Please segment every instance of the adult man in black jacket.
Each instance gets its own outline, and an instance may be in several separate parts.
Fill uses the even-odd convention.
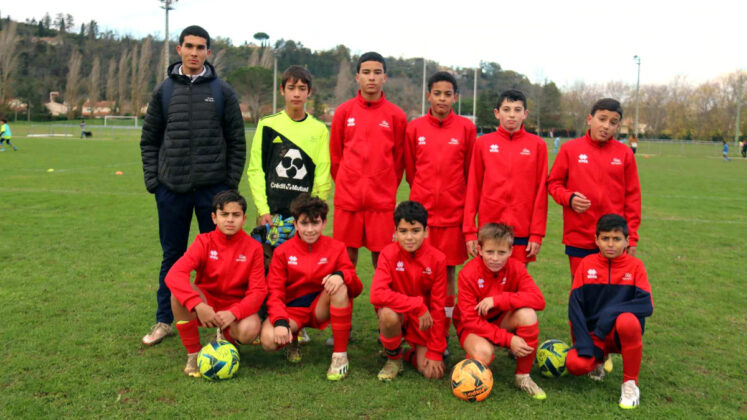
[[[226,189],[237,189],[245,165],[246,147],[243,120],[236,95],[228,84],[218,79],[214,67],[205,61],[211,54],[209,33],[199,26],[191,26],[184,29],[180,36],[177,52],[183,61],[172,64],[168,70],[168,79],[158,86],[152,96],[144,122],[140,144],[146,189],[155,195],[158,211],[160,240],[163,252],[157,296],[158,304],[156,323],[141,342],[146,345],[155,345],[174,332],[172,328],[171,293],[163,281],[171,267],[187,249],[192,213],[197,215],[200,232],[208,232],[216,229],[210,216],[212,200],[215,194]]]

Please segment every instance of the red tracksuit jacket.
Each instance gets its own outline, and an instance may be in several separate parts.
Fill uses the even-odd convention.
[[[190,286],[190,273],[196,271],[195,283],[206,296],[222,308],[228,309],[239,320],[253,314],[257,313],[267,294],[267,288],[264,273],[263,253],[261,245],[242,230],[228,238],[216,228],[213,232],[199,234],[183,256],[172,267],[164,280],[176,299],[190,311],[202,301],[198,293]]]
[[[629,226],[629,238],[630,246],[636,246],[638,239],[638,230],[641,219],[641,193],[636,163],[632,152],[629,147],[613,139],[601,143],[592,140],[588,133],[584,136],[568,142],[562,145],[552,167],[548,180],[548,191],[555,201],[563,207],[563,243],[569,246],[587,249],[595,249],[595,224],[601,216],[612,213],[624,216]],[[583,213],[577,213],[569,205],[571,196],[575,191],[582,192],[591,202],[591,207]]]
[[[311,245],[306,244],[297,235],[276,248],[273,254],[267,279],[269,291],[267,302],[267,307],[271,323],[281,320],[290,321],[285,305],[297,299],[314,293],[318,294],[323,291],[322,281],[326,275],[336,273],[342,275],[345,284],[350,298],[356,298],[362,291],[362,284],[357,275],[355,269],[348,256],[345,245],[341,242],[329,237],[321,236],[319,240]]]
[[[614,259],[606,258],[599,253],[587,256],[581,262],[575,274],[569,300],[568,313],[576,348],[580,356],[602,358],[603,350],[594,346],[591,332],[602,341],[611,332],[619,315],[629,311],[638,318],[643,333],[646,317],[653,313],[653,304],[651,289],[643,263],[637,258],[624,254]]]
[[[406,115],[400,108],[386,100],[385,95],[375,102],[367,102],[358,91],[357,96],[340,105],[335,111],[330,134],[330,147],[331,173],[335,183],[334,206],[347,211],[390,211],[394,209],[396,201],[396,192],[401,180],[404,167],[403,157],[406,122]]]
[[[500,126],[496,132],[478,138],[473,151],[465,203],[463,231],[467,241],[476,239],[479,227],[489,222],[504,223],[512,226],[516,237],[528,237],[529,241],[541,243],[546,231],[547,207],[547,147],[543,140],[537,136],[526,132],[523,127],[512,135]],[[478,215],[478,226],[475,225],[475,215]]]
[[[472,148],[476,138],[476,128],[471,121],[452,112],[442,121],[431,115],[430,110],[427,115],[411,121],[407,127],[405,139],[405,158],[406,178],[411,187],[410,200],[419,201],[428,211],[428,224],[432,226],[460,226],[463,221],[463,212]]]
[[[503,313],[526,307],[539,311],[545,309],[545,300],[540,290],[527,271],[523,263],[509,258],[503,269],[496,273],[490,271],[484,263],[482,258],[478,256],[467,263],[460,272],[458,278],[458,285],[459,295],[453,318],[455,327],[460,334],[471,333],[484,337],[495,344],[504,347],[509,347],[513,334],[499,327],[497,321]],[[493,297],[495,305],[485,317],[479,315],[475,309],[476,305],[486,297]]]
[[[447,344],[444,336],[445,314],[444,309],[446,297],[446,268],[445,255],[426,241],[415,253],[404,251],[397,242],[388,245],[381,251],[371,286],[370,301],[376,308],[387,307],[398,313],[414,312],[417,317],[429,311],[433,321],[430,331],[426,357],[432,360],[440,361]],[[418,328],[418,324],[410,327]]]

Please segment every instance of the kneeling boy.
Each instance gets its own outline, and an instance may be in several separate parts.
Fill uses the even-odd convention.
[[[347,348],[353,309],[352,300],[362,292],[362,285],[348,256],[346,246],[341,242],[321,234],[326,225],[328,210],[327,204],[319,198],[302,192],[290,205],[290,212],[294,219],[296,235],[275,249],[268,274],[269,297],[267,301],[268,317],[262,326],[261,343],[265,350],[274,351],[289,344],[287,354],[288,360],[295,363],[302,360],[297,335],[299,330],[306,327],[322,329],[331,324],[334,344],[331,364],[327,372],[327,380],[338,381],[346,376],[348,371]]]
[[[220,328],[224,337],[233,343],[250,343],[258,336],[261,322],[257,313],[267,293],[263,264],[263,252],[260,244],[244,232],[242,228],[246,219],[247,202],[235,189],[217,193],[213,201],[212,218],[217,230],[198,235],[186,252],[170,269],[165,279],[166,284],[172,292],[171,304],[178,332],[188,353],[187,363],[183,373],[193,377],[201,376],[196,361],[201,347],[198,325]],[[197,271],[194,284],[189,283],[191,271]]]
[[[434,379],[442,377],[444,373],[443,354],[446,348],[446,340],[444,335],[446,287],[446,255],[425,241],[428,233],[427,224],[427,211],[419,202],[406,201],[399,204],[394,212],[396,242],[386,246],[382,251],[372,281],[370,301],[376,309],[379,322],[380,338],[388,359],[378,375],[378,380],[389,381],[395,378],[403,369],[401,342],[403,337],[412,347],[404,356],[427,378]]]
[[[629,230],[626,220],[620,215],[608,214],[601,217],[597,223],[595,241],[601,253],[586,256],[580,263],[575,273],[569,301],[569,316],[574,346],[567,355],[566,367],[572,375],[581,375],[589,373],[591,378],[601,380],[604,376],[602,362],[609,353],[621,353],[623,361],[623,382],[619,406],[624,409],[633,409],[639,405],[640,393],[637,385],[642,355],[642,336],[646,317],[653,313],[651,289],[643,263],[636,258],[625,253],[628,246]]]
[[[520,260],[511,258],[514,238],[512,228],[504,224],[488,223],[479,230],[477,235],[479,256],[466,264],[459,273],[458,283],[459,293],[458,302],[454,314],[454,322],[460,342],[469,358],[473,358],[488,366],[493,360],[496,346],[507,347],[516,357],[515,386],[529,394],[535,399],[542,400],[546,398],[546,394],[529,376],[534,361],[539,332],[536,312],[545,309],[544,297]]]

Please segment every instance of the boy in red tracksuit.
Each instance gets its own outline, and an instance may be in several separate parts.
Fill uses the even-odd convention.
[[[266,351],[274,351],[289,344],[287,355],[289,361],[296,363],[302,359],[296,335],[300,329],[307,327],[323,329],[330,323],[334,342],[331,364],[327,372],[327,380],[337,381],[344,378],[348,371],[347,345],[350,331],[353,305],[351,301],[361,293],[362,285],[348,256],[344,244],[321,234],[325,226],[328,207],[324,201],[307,193],[303,193],[292,201],[290,208],[297,234],[275,249],[267,276],[269,295],[267,301],[268,316],[262,327],[261,344]]]
[[[429,231],[428,238],[431,244],[444,253],[447,258],[447,286],[445,336],[448,337],[456,293],[455,276],[455,267],[464,263],[467,258],[466,242],[461,228],[469,167],[473,145],[476,137],[476,128],[470,120],[455,114],[451,108],[458,97],[458,89],[456,79],[449,72],[438,72],[429,77],[427,98],[430,104],[429,113],[408,123],[405,139],[405,158],[406,178],[411,187],[410,200],[422,203],[428,212]]]
[[[379,322],[380,338],[388,360],[378,374],[378,380],[391,381],[403,370],[403,356],[401,346],[403,335],[412,348],[403,354],[425,378],[436,379],[444,375],[443,353],[446,348],[446,341],[443,333],[445,320],[444,305],[446,294],[446,256],[425,240],[428,233],[426,209],[419,202],[405,201],[398,205],[394,213],[396,242],[389,245],[382,250],[380,262],[375,271],[372,283],[370,299],[376,310]]]
[[[387,100],[382,89],[387,78],[384,58],[379,53],[367,52],[358,59],[356,80],[360,87],[357,96],[340,105],[335,111],[330,134],[331,173],[335,184],[333,237],[346,244],[351,261],[357,266],[358,248],[365,246],[371,251],[373,264],[376,268],[379,252],[392,241],[391,219],[396,200],[396,193],[404,170],[403,155],[403,144],[406,125],[406,115],[401,109]]]
[[[589,129],[584,137],[578,138],[563,144],[555,160],[548,179],[548,191],[555,201],[563,207],[563,242],[566,246],[565,251],[569,258],[572,279],[580,262],[585,256],[598,252],[594,239],[594,225],[602,215],[611,213],[623,215],[630,228],[628,254],[634,257],[638,239],[638,230],[641,219],[641,193],[636,163],[632,150],[613,138],[622,121],[623,109],[617,100],[606,98],[595,102],[587,119]]]
[[[164,280],[172,294],[171,304],[180,338],[189,355],[183,373],[198,378],[200,374],[197,364],[197,355],[201,348],[198,325],[220,328],[224,337],[232,342],[240,344],[251,343],[259,334],[261,321],[257,313],[267,294],[267,288],[264,275],[262,246],[242,230],[246,217],[247,202],[236,190],[227,190],[217,194],[213,199],[212,218],[217,230],[199,235],[185,253],[172,267]],[[190,273],[196,271],[194,283],[190,284]]]
[[[472,156],[464,214],[464,231],[467,242],[467,250],[471,256],[477,256],[477,228],[489,222],[509,224],[515,231],[513,257],[526,264],[536,260],[546,228],[547,208],[547,146],[541,138],[524,130],[523,122],[528,116],[526,97],[521,91],[511,89],[500,94],[494,113],[500,124],[496,132],[481,137],[476,141]],[[477,227],[474,221],[477,214]]]
[[[529,376],[534,361],[539,332],[536,312],[545,309],[545,298],[519,259],[511,258],[513,235],[511,227],[505,224],[488,223],[478,231],[479,256],[466,264],[459,273],[459,293],[458,302],[454,315],[454,322],[460,342],[468,357],[477,359],[487,367],[492,362],[496,346],[509,348],[516,357],[515,386],[536,399],[543,400],[547,395]]]
[[[642,357],[642,337],[646,318],[654,312],[651,289],[643,263],[626,252],[629,234],[628,226],[622,215],[608,214],[601,217],[597,223],[595,241],[601,252],[584,257],[575,273],[570,295],[568,311],[574,345],[567,355],[566,368],[573,375],[587,374],[594,379],[600,380],[604,378],[603,360],[610,353],[621,353],[623,361],[623,381],[619,406],[624,409],[633,409],[639,405],[640,395],[638,379]]]

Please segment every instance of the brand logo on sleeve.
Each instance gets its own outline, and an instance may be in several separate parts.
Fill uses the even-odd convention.
[[[218,252],[215,250],[211,250],[209,253],[209,258],[214,260],[218,260]]]
[[[523,148],[523,149],[520,153],[520,155],[523,155],[528,156],[532,154],[528,148]]]
[[[404,272],[405,271],[404,264],[402,261],[398,261],[396,265],[395,271],[400,271]]]
[[[323,257],[319,260],[318,265],[326,264],[328,263],[328,259],[325,257]]]
[[[491,153],[498,153],[499,151],[499,146],[496,144],[492,144],[491,146],[490,144],[489,151]]]
[[[597,271],[594,269],[589,269],[587,272],[587,278],[590,279],[597,279]]]
[[[352,127],[356,125],[355,122],[355,118],[352,117],[347,119],[347,125],[348,127]]]
[[[297,257],[292,255],[288,257],[288,264],[291,265],[298,265]]]
[[[236,260],[236,262],[246,262],[247,260],[246,256],[240,253]]]
[[[621,159],[617,158],[613,158],[611,162],[611,165],[622,165],[622,163]]]
[[[426,145],[426,138],[425,136],[421,136],[417,138],[418,142],[417,145]]]
[[[589,163],[588,158],[589,157],[585,154],[580,154],[578,157],[578,162],[580,163],[584,163],[588,164]]]
[[[458,145],[460,144],[458,139],[456,138],[451,138],[448,143],[450,145]]]
[[[480,288],[484,288],[484,280],[483,278],[479,278],[478,281],[478,287]]]

